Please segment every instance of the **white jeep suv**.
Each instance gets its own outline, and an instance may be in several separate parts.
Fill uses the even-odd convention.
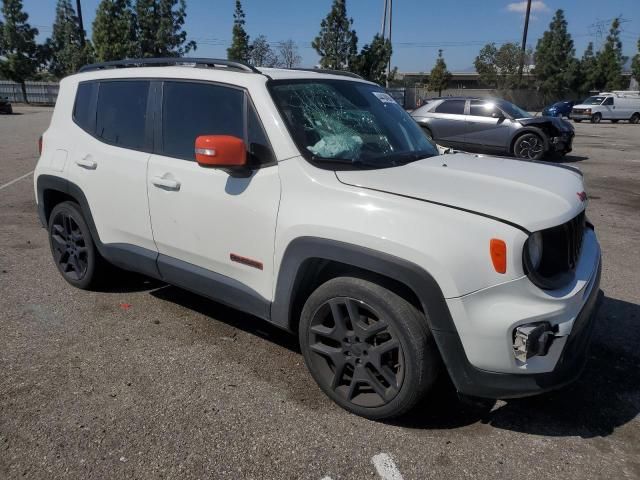
[[[237,62],[206,59],[146,59],[92,65],[63,80],[50,127],[44,134],[34,181],[39,215],[48,232],[54,261],[65,280],[78,288],[90,288],[105,277],[107,263],[179,286],[254,315],[298,335],[305,362],[320,388],[340,406],[365,417],[380,419],[400,415],[416,405],[432,388],[439,373],[448,374],[460,394],[501,399],[530,395],[561,386],[577,377],[584,364],[600,293],[601,254],[594,230],[585,215],[586,199],[581,172],[566,166],[465,154],[441,155],[413,120],[380,86],[340,72],[252,68]]]

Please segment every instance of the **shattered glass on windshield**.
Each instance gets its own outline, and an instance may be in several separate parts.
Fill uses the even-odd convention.
[[[346,160],[350,162],[377,161],[382,165],[398,153],[421,151],[430,156],[437,153],[413,121],[392,98],[375,86],[359,82],[329,81],[298,82],[279,82],[273,87],[274,97],[297,144],[312,155],[314,159]]]

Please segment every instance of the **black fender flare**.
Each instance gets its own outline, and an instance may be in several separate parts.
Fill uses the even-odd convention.
[[[274,299],[271,309],[271,321],[277,325],[288,330],[295,330],[297,319],[292,318],[292,304],[304,276],[305,262],[314,259],[328,260],[351,266],[390,278],[408,287],[417,297],[426,313],[431,330],[457,332],[440,287],[434,278],[421,267],[398,257],[365,247],[339,241],[315,237],[300,237],[295,239],[287,246],[281,262],[277,280]]]
[[[41,223],[44,228],[48,228],[47,207],[45,203],[45,191],[50,190],[62,193],[73,199],[79,204],[84,218],[90,230],[92,238],[100,255],[113,264],[126,270],[132,270],[156,278],[161,278],[156,262],[158,254],[137,246],[126,244],[104,244],[100,239],[87,198],[81,188],[73,182],[57,176],[45,174],[38,176],[36,183],[38,214]]]

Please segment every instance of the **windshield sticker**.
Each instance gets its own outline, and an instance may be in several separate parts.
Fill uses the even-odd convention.
[[[394,99],[388,94],[384,92],[374,91],[371,93],[378,98],[382,103],[396,103]]]

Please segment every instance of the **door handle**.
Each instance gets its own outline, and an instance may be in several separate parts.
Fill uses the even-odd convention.
[[[160,188],[177,191],[180,190],[181,183],[174,179],[157,176],[153,176],[151,180],[154,185]]]
[[[76,159],[75,163],[79,166],[83,168],[93,170],[97,168],[97,163],[96,161],[92,159],[90,155],[87,155],[80,159]]]

